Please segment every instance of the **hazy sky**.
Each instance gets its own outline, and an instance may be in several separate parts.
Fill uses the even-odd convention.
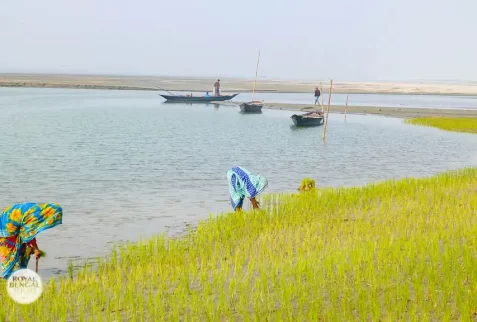
[[[57,0],[0,0],[0,72],[34,72],[192,76],[231,77],[254,77],[258,50],[261,50],[259,76],[274,79],[396,80],[424,79],[429,80],[477,80],[477,0],[262,0],[221,1],[217,0],[83,0],[79,1]]]

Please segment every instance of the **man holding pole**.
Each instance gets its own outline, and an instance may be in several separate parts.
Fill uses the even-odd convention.
[[[214,84],[215,97],[216,96],[220,96],[220,79],[218,79]]]

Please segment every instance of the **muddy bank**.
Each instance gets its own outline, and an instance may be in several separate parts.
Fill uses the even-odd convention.
[[[159,88],[170,91],[197,91],[201,92],[212,91],[215,78],[189,78],[146,76],[122,76],[100,75],[62,75],[40,74],[0,74],[0,87],[24,87],[57,88],[109,89],[126,90],[160,90]],[[477,83],[448,83],[416,82],[412,83],[398,82],[351,82],[334,80],[333,85],[333,93],[362,94],[402,94],[425,95],[477,95]],[[297,93],[313,93],[315,87],[322,83],[324,93],[328,92],[329,80],[266,80],[261,79],[257,83],[256,92]],[[246,79],[221,78],[221,88],[223,92],[250,92],[253,87],[253,79]]]
[[[477,117],[477,110],[440,109],[434,108],[406,108],[384,107],[351,106],[350,106],[348,106],[346,110],[346,114],[370,114],[379,115],[402,118],[419,117],[437,117],[441,116],[460,117],[470,117],[474,118]],[[295,104],[273,103],[264,103],[264,109],[276,109],[307,112],[312,111],[321,111],[321,106],[317,106],[308,104]],[[345,106],[339,105],[330,106],[330,113],[344,114],[345,110]],[[221,105],[235,106],[241,104],[243,102],[220,102]]]

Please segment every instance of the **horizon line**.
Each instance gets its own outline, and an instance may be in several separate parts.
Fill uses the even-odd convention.
[[[0,76],[13,75],[34,76],[81,76],[104,77],[114,77],[133,78],[137,77],[154,78],[190,79],[213,79],[236,80],[248,81],[254,79],[251,77],[229,76],[218,76],[214,77],[210,76],[191,76],[193,75],[186,76],[172,75],[150,74],[139,74],[103,73],[89,73],[73,72],[69,73],[61,72],[4,72],[0,71]],[[325,81],[329,81],[332,79],[339,82],[360,83],[371,83],[376,82],[380,83],[399,82],[440,82],[477,83],[477,80],[442,79],[387,79],[365,80],[340,80],[332,78],[315,79],[307,78],[280,78],[264,76],[259,76],[258,79],[273,81],[293,81],[302,82]]]

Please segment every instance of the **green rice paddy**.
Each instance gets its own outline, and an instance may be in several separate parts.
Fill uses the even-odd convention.
[[[158,237],[139,243],[120,246],[109,258],[101,261],[96,269],[86,267],[73,278],[65,277],[47,283],[42,297],[32,305],[21,306],[9,299],[4,286],[0,288],[2,307],[0,320],[17,321],[190,321],[207,320],[268,321],[291,320],[295,321],[404,320],[422,321],[439,320],[472,320],[477,307],[477,169],[470,168],[446,173],[430,178],[389,181],[358,188],[316,189],[295,194],[264,195],[261,201],[265,208],[260,211],[224,214],[204,221],[182,238],[168,240]]]
[[[462,132],[477,133],[477,118],[459,118],[437,117],[423,117],[419,118],[405,119],[405,123],[411,124],[427,126],[435,127],[447,131]]]

